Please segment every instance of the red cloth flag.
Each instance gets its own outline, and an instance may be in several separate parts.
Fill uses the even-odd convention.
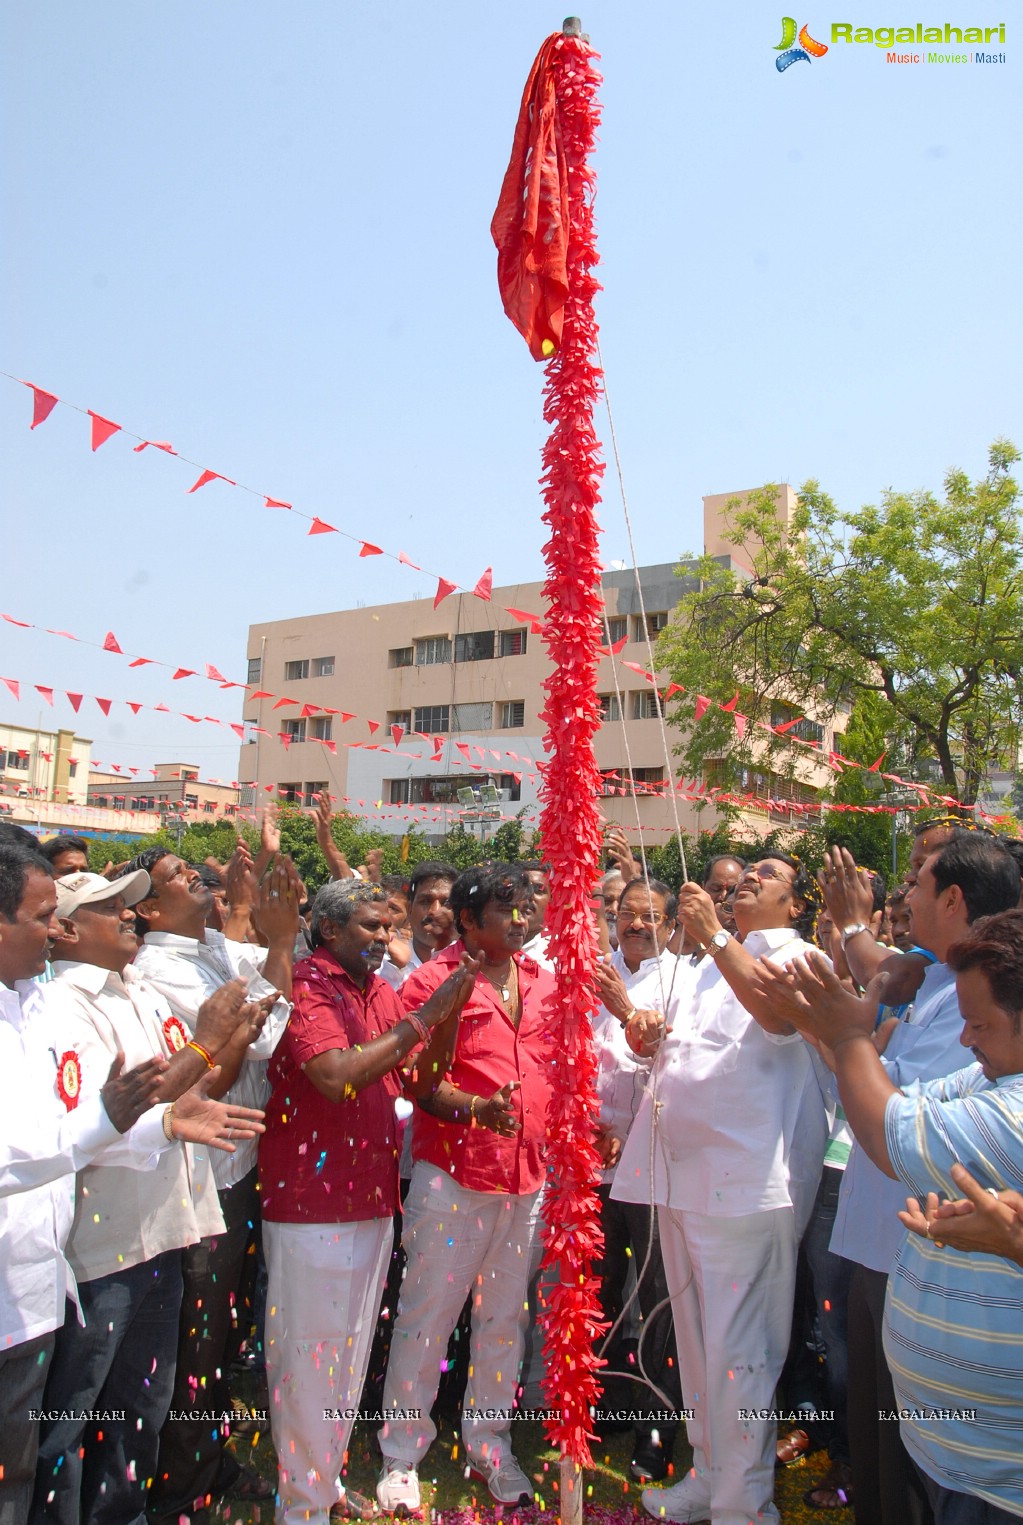
[[[701,720],[709,707],[711,701],[708,696],[698,695],[696,700],[694,718],[697,721]]]
[[[318,517],[314,516],[308,535],[327,533],[337,533],[338,531],[332,526]]]
[[[33,394],[33,418],[29,429],[34,429],[48,418],[59,399],[55,396],[30,383],[23,383],[30,388]]]
[[[112,700],[105,698],[96,697],[96,702],[101,709],[105,716],[109,716]]]
[[[15,699],[20,701],[20,684],[19,680],[15,680],[5,677],[0,679],[8,688]]]
[[[207,662],[205,665],[205,674],[208,679],[226,683],[226,680],[223,675],[214,665]]]
[[[66,691],[66,696],[77,714],[84,696],[80,693],[72,693]]]
[[[41,694],[48,704],[53,707],[53,698],[54,692],[53,688],[39,685],[35,685],[37,692]]]
[[[203,470],[200,476],[194,484],[187,491],[186,495],[193,493],[214,480],[223,480],[230,485],[237,485],[233,480],[227,478],[221,474],[210,470]]]
[[[368,542],[362,542],[359,553],[360,558],[383,554],[382,549]]]
[[[115,433],[121,430],[121,426],[89,410],[89,416],[91,420],[91,448],[93,453]]]
[[[159,449],[169,454],[176,455],[176,451],[169,442],[144,440],[133,448],[135,453],[139,453],[149,446]]]
[[[474,595],[482,600],[487,601],[491,600],[492,586],[492,568],[488,567],[479,579],[473,590]]]
[[[265,507],[277,509],[292,509],[291,503],[269,497],[265,497]]]
[[[498,253],[498,281],[505,312],[526,340],[534,360],[546,360],[560,347],[568,285],[567,257],[570,219],[567,168],[558,119],[553,61],[564,37],[555,33],[543,43],[525,84],[510,159],[490,229]]]
[[[124,654],[113,632],[111,631],[106,634],[103,644],[103,649],[118,654]]]
[[[457,584],[448,581],[442,577],[439,577],[437,590],[434,602],[435,610],[443,600],[456,589]]]

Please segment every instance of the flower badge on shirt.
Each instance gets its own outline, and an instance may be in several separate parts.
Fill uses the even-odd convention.
[[[78,1103],[81,1088],[82,1070],[80,1061],[75,1050],[67,1050],[59,1058],[57,1068],[57,1090],[68,1111],[74,1110]]]
[[[165,1019],[162,1025],[164,1036],[171,1053],[175,1053],[187,1046],[188,1036],[184,1023],[177,1017],[172,1015]]]

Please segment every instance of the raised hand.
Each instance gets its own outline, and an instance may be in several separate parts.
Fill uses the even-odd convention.
[[[230,1153],[234,1152],[237,1141],[254,1137],[264,1132],[264,1112],[210,1099],[209,1088],[220,1078],[220,1070],[216,1066],[193,1087],[185,1092],[174,1102],[171,1117],[171,1129],[176,1139],[215,1148]]]
[[[123,1072],[124,1052],[118,1052],[111,1066],[107,1079],[100,1092],[102,1103],[111,1121],[120,1134],[127,1132],[154,1103],[163,1075],[167,1068],[167,1061],[159,1057],[148,1060],[126,1073]]]

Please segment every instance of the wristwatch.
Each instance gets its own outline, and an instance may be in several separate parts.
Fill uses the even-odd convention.
[[[729,931],[722,929],[715,934],[710,940],[707,945],[706,951],[712,957],[716,959],[732,939],[732,935]]]
[[[849,939],[861,933],[869,930],[868,925],[861,922],[857,922],[849,925],[841,929],[841,944],[844,949]]]

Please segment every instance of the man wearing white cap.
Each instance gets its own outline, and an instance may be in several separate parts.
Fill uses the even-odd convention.
[[[147,1486],[155,1470],[157,1441],[172,1391],[181,1293],[181,1250],[223,1224],[205,1145],[233,1150],[233,1142],[261,1131],[261,1113],[209,1101],[206,1088],[216,1077],[211,1058],[228,1043],[239,1023],[252,1020],[240,984],[227,985],[204,1005],[191,1040],[165,1001],[130,968],[136,949],[133,905],[150,892],[149,874],[142,870],[114,882],[84,871],[56,881],[58,936],[53,939],[55,979],[39,992],[40,1019],[58,1052],[57,1092],[70,1109],[103,1082],[113,1056],[122,1052],[130,1064],[157,1057],[167,1062],[156,1109],[134,1129],[137,1152],[145,1141],[151,1151],[143,1171],[108,1157],[80,1170],[66,1254],[78,1284],[83,1326],[73,1305],[57,1335],[42,1405],[39,1460],[30,1520],[76,1525],[80,1520],[125,1525],[144,1520]],[[177,1140],[195,1138],[201,1148]]]

